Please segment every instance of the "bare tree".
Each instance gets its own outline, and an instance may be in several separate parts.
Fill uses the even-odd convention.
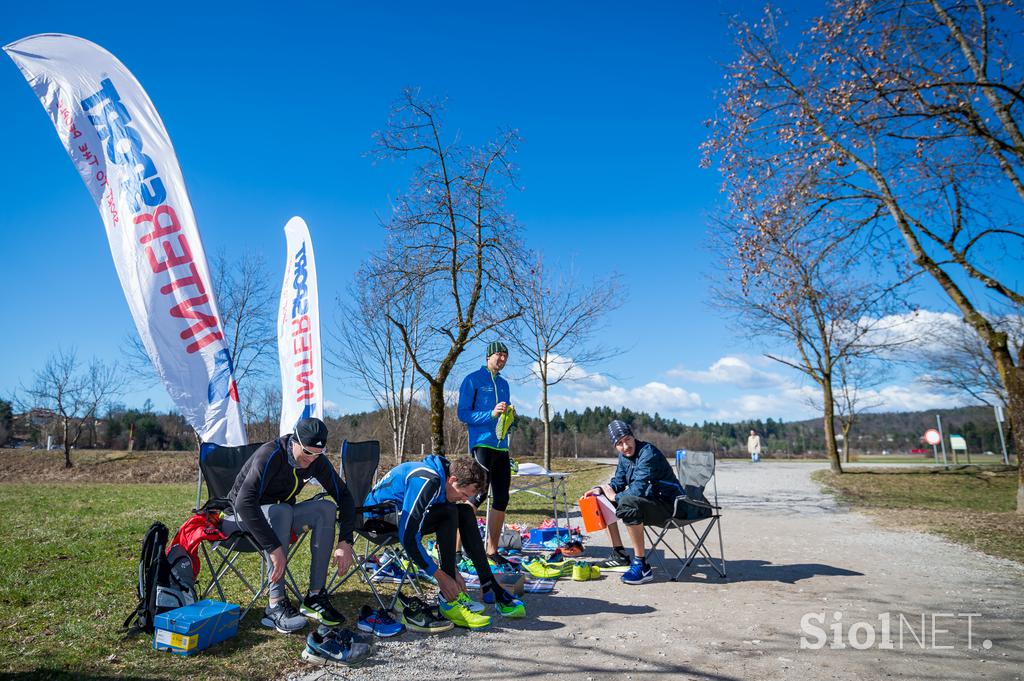
[[[424,305],[417,289],[410,289],[405,296],[380,296],[370,284],[365,272],[360,269],[350,305],[337,301],[338,313],[334,327],[330,331],[333,343],[326,356],[327,363],[338,371],[343,379],[348,379],[360,386],[362,392],[371,396],[378,408],[385,412],[391,435],[392,451],[396,465],[404,461],[411,414],[422,382],[412,363],[413,354],[418,351],[422,330],[421,322]],[[408,350],[397,325],[388,319],[396,320],[405,328],[413,353]]]
[[[248,438],[252,442],[267,442],[279,437],[282,403],[281,389],[278,381],[269,381],[254,385],[250,384],[249,388],[242,395],[242,407],[245,418]]]
[[[836,417],[839,423],[843,444],[842,459],[844,463],[850,463],[850,437],[853,429],[862,413],[881,406],[883,401],[876,395],[871,393],[871,389],[881,384],[883,376],[881,372],[884,363],[877,359],[860,356],[854,357],[850,356],[837,363],[835,375],[838,386],[835,391]]]
[[[540,413],[544,428],[543,444],[544,466],[550,470],[552,450],[551,415],[548,390],[564,381],[572,381],[585,376],[583,368],[599,363],[615,352],[609,348],[594,344],[594,337],[600,330],[603,315],[622,306],[621,286],[616,275],[585,285],[580,282],[573,272],[555,268],[556,275],[547,269],[542,256],[534,254],[530,271],[524,275],[518,295],[523,312],[512,335],[513,343],[530,364],[530,374],[539,382],[541,389],[541,406]]]
[[[972,327],[957,320],[951,323],[936,325],[929,329],[927,341],[918,353],[919,363],[926,373],[922,381],[949,390],[956,394],[965,395],[982,404],[1008,406],[1008,396],[992,356],[983,340]],[[1007,333],[1009,339],[1019,347],[1024,340],[1024,316],[1016,314],[992,319],[993,326]]]
[[[519,138],[515,131],[505,131],[479,150],[444,138],[439,104],[422,99],[409,89],[392,112],[386,127],[376,135],[379,159],[414,159],[418,164],[407,192],[395,200],[392,215],[384,224],[388,239],[385,250],[372,258],[366,269],[368,281],[385,299],[395,301],[408,298],[414,293],[432,304],[421,312],[422,332],[417,336],[406,322],[385,309],[385,318],[398,329],[413,366],[429,386],[432,453],[446,453],[444,426],[445,383],[467,345],[519,315],[512,297],[521,256],[518,224],[504,209],[505,189],[515,185],[511,159]]]
[[[854,276],[857,254],[849,239],[836,238],[836,226],[819,218],[803,220],[798,207],[778,211],[772,218],[780,223],[767,231],[742,220],[733,223],[725,222],[713,243],[722,255],[724,279],[716,289],[716,301],[732,310],[744,334],[764,343],[780,339],[796,352],[796,357],[770,352],[765,356],[800,372],[813,381],[820,391],[826,452],[833,472],[842,473],[835,432],[837,370],[845,364],[860,362],[899,342],[888,340],[886,314],[896,302],[895,286],[880,284],[872,278]],[[755,240],[758,246],[755,253],[748,245]]]
[[[65,460],[65,468],[72,467],[71,452],[101,407],[120,393],[125,383],[125,379],[117,364],[108,365],[94,358],[84,369],[77,357],[77,353],[73,348],[68,350],[60,349],[49,357],[43,367],[35,372],[32,386],[24,389],[30,401],[22,406],[28,411],[34,408],[50,410],[58,416]]]
[[[1020,14],[1008,0],[955,3],[950,0],[832,0],[830,14],[815,21],[796,46],[780,37],[785,27],[779,14],[771,10],[755,25],[737,25],[739,56],[728,68],[729,85],[707,149],[719,158],[733,211],[765,229],[772,229],[771,215],[794,202],[809,211],[830,209],[861,225],[858,234],[865,249],[888,236],[889,256],[934,280],[986,346],[1007,393],[1009,421],[1018,452],[1024,451],[1024,370],[1021,346],[990,321],[994,305],[1024,305],[1024,293],[1014,286],[1024,255],[1021,215],[1024,204],[1024,146]],[[1024,514],[1024,457],[1019,457],[1017,511]]]
[[[244,381],[257,381],[268,376],[275,367],[277,335],[276,328],[277,298],[276,277],[271,277],[263,257],[254,253],[244,253],[232,262],[221,252],[213,261],[211,269],[223,329],[233,363],[235,381],[241,386]],[[122,350],[129,373],[153,386],[159,381],[147,352],[137,333],[133,332],[124,339]]]

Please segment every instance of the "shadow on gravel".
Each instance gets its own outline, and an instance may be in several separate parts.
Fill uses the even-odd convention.
[[[474,669],[473,678],[505,681],[510,678],[527,679],[538,677],[557,678],[564,675],[576,678],[589,674],[595,678],[643,679],[655,679],[659,681],[681,679],[709,681],[739,681],[738,677],[703,670],[672,661],[644,659],[642,665],[638,664],[637,655],[649,652],[640,650],[618,651],[609,649],[606,645],[573,644],[567,645],[562,641],[545,640],[536,642],[528,652],[520,651],[518,655],[513,651],[495,647],[487,653],[497,671],[492,672]],[[544,664],[523,670],[522,659],[524,653],[538,660],[545,660]],[[511,675],[509,670],[516,670]]]
[[[529,599],[528,604],[530,616],[580,616],[611,613],[625,615],[635,615],[655,612],[655,608],[648,605],[631,605],[615,603],[604,599],[576,596],[563,596],[556,598],[547,598]],[[599,585],[601,580],[597,580],[595,586]]]
[[[712,571],[708,570],[710,578],[695,577],[693,571],[705,570],[698,563],[680,578],[680,582],[734,583],[739,582],[777,582],[791,584],[818,576],[832,576],[863,577],[863,573],[829,565],[816,563],[776,564],[762,560],[736,560],[727,562],[727,579],[721,579]]]

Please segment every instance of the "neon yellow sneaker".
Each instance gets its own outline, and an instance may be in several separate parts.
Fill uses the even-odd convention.
[[[446,601],[440,594],[438,597],[438,607],[441,615],[458,626],[470,629],[481,629],[490,625],[491,621],[490,616],[474,613],[461,604],[458,600],[450,601]]]
[[[600,569],[598,566],[580,562],[574,565],[572,572],[572,579],[575,581],[588,581],[598,579],[600,578]]]
[[[495,608],[498,613],[504,617],[513,619],[524,618],[526,615],[525,606],[522,600],[514,597],[508,602],[495,601]]]
[[[521,563],[529,573],[535,577],[545,579],[557,578],[563,575],[561,567],[552,567],[548,565],[543,561],[539,560]]]
[[[472,613],[477,614],[483,613],[486,608],[484,604],[476,601],[469,596],[464,592],[460,592],[456,600],[460,604]]]

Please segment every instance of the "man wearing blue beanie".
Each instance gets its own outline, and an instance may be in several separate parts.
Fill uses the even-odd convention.
[[[662,453],[653,444],[637,440],[628,424],[620,420],[613,420],[608,426],[608,437],[619,454],[616,471],[608,484],[601,485],[588,491],[584,496],[603,495],[615,505],[617,518],[625,523],[634,552],[633,560],[629,561],[622,544],[617,522],[609,524],[607,529],[616,555],[604,564],[605,569],[614,569],[629,565],[629,569],[621,576],[624,584],[639,585],[653,580],[653,571],[645,557],[644,526],[662,524],[672,515],[675,497],[684,493],[678,479]]]

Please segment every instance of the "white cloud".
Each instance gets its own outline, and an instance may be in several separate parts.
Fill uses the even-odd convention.
[[[582,385],[586,389],[597,390],[606,388],[611,384],[605,375],[598,373],[592,373],[580,366],[575,364],[571,358],[554,353],[550,353],[548,357],[548,374],[549,380],[556,379],[565,376],[560,381]],[[540,373],[540,361],[530,366],[532,376],[539,379]]]
[[[338,417],[340,414],[340,406],[335,402],[329,399],[325,399],[324,404],[324,415],[334,418]]]
[[[681,387],[671,386],[661,382],[652,381],[640,386],[628,388],[611,384],[604,390],[582,389],[566,394],[558,394],[551,397],[552,403],[557,410],[574,409],[583,409],[587,407],[606,406],[613,408],[625,407],[630,409],[678,417],[688,412],[705,411],[708,407],[698,393],[691,392]]]
[[[820,390],[812,386],[789,383],[777,390],[765,393],[748,393],[723,401],[721,405],[711,416],[712,420],[727,421],[735,421],[751,419],[782,418],[788,421],[799,420],[816,417],[820,413],[813,405],[820,402]]]
[[[758,369],[742,358],[734,356],[726,356],[721,358],[704,371],[695,371],[678,368],[667,371],[668,376],[682,378],[701,383],[734,385],[739,387],[751,389],[782,386],[789,383],[788,379],[779,374]]]

